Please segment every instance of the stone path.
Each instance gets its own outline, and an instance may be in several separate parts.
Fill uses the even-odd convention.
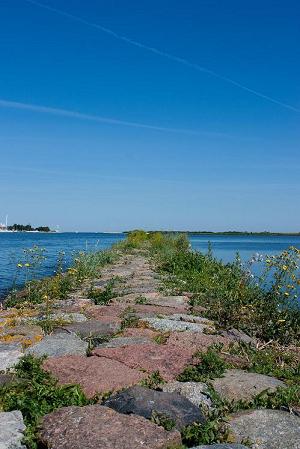
[[[165,296],[160,290],[159,278],[144,255],[138,253],[122,256],[116,264],[104,268],[100,279],[93,280],[94,288],[104,289],[112,279],[114,296],[108,305],[96,305],[87,296],[90,284],[54,305],[53,317],[62,319],[66,323],[55,329],[51,335],[44,336],[37,322],[44,319],[42,312],[37,309],[28,313],[28,317],[19,317],[17,312],[13,310],[0,312],[0,371],[13,367],[24,353],[48,356],[43,366],[56,377],[60,384],[79,384],[89,399],[97,395],[110,398],[95,405],[61,408],[44,417],[41,426],[40,438],[44,448],[53,449],[167,449],[180,447],[181,436],[178,430],[191,423],[204,424],[207,410],[213,410],[214,406],[208,385],[198,382],[177,382],[177,377],[186,366],[195,363],[195,351],[204,351],[214,343],[222,343],[226,346],[232,341],[247,339],[245,335],[236,331],[218,334],[214,324],[201,316],[191,314],[188,296]],[[235,438],[235,444],[200,445],[197,449],[243,449],[245,441],[252,440],[255,449],[300,449],[300,418],[283,411],[265,410],[254,410],[231,416],[229,425]],[[211,382],[215,389],[223,398],[230,400],[248,399],[264,390],[285,386],[283,382],[273,378],[236,369],[227,371],[224,376]],[[23,449],[20,436],[25,429],[20,411],[0,413],[0,449]],[[157,370],[164,381],[159,392],[143,386]],[[9,382],[9,375],[1,374],[0,383]],[[162,421],[169,426],[167,431],[160,425]],[[7,443],[7,425],[10,438]]]

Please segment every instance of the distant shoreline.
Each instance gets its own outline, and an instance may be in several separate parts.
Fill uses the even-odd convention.
[[[270,232],[264,231],[260,232],[240,231],[221,231],[217,232],[211,231],[192,231],[174,230],[172,231],[169,230],[165,231],[148,231],[148,233],[160,232],[163,234],[176,234],[199,235],[215,235],[238,236],[242,236],[240,235],[247,236],[300,236],[300,232],[292,232],[288,233],[280,232]],[[123,234],[127,234],[132,231],[127,231]]]
[[[198,231],[176,230],[170,230],[152,231],[145,231],[150,234],[157,232],[161,232],[163,234],[176,234],[199,235],[209,235],[240,236],[296,236],[300,237],[300,232],[270,232],[264,231],[260,232],[240,231]],[[44,234],[63,234],[67,233],[82,234],[122,234],[126,235],[132,231],[72,231],[41,231],[33,230],[31,231],[0,230],[0,234],[4,234],[9,233],[9,234],[22,233],[37,234],[35,233]]]
[[[300,236],[300,232],[282,233],[284,232],[261,232],[231,231],[223,231],[219,232],[205,231],[189,231],[185,232],[188,234],[199,235],[225,235],[232,236],[236,235],[257,236]]]

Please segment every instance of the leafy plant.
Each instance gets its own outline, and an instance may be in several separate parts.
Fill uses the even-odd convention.
[[[141,295],[139,296],[135,299],[135,304],[146,304],[147,302],[147,298]]]
[[[154,341],[158,344],[165,344],[167,341],[170,335],[170,332],[163,332],[165,333],[161,333],[153,337],[153,341]]]
[[[198,353],[196,356],[200,358],[200,362],[198,364],[189,366],[185,368],[183,372],[178,376],[178,380],[182,382],[193,381],[200,382],[215,378],[222,377],[225,371],[228,366],[224,360],[219,356],[218,349],[213,346],[208,349],[207,353]]]
[[[170,431],[175,428],[175,421],[171,418],[164,414],[153,410],[152,413],[151,417],[151,421],[156,424],[163,427],[165,430]]]
[[[135,310],[129,306],[130,307],[127,307],[121,315],[122,320],[121,325],[121,329],[124,329],[128,327],[138,327],[139,321],[139,319],[135,312]]]
[[[229,353],[240,356],[247,360],[248,364],[248,370],[250,371],[275,377],[283,380],[290,384],[295,384],[300,383],[300,353],[296,350],[292,348],[282,347],[275,344],[266,346],[261,348],[257,348],[242,343],[238,344],[234,344],[229,347]]]
[[[115,295],[114,296],[113,288],[115,283],[113,279],[112,278],[107,284],[104,289],[104,290],[97,288],[95,288],[91,287],[88,294],[88,298],[92,299],[96,305],[108,305],[112,298],[113,299]]]
[[[159,388],[160,385],[165,383],[164,379],[163,379],[158,370],[153,372],[148,376],[148,377],[140,382],[141,385],[148,388],[155,390]]]
[[[203,424],[195,423],[184,428],[181,433],[183,443],[189,447],[201,444],[208,445],[213,443],[226,441],[228,438],[228,432],[224,417],[220,416],[213,416]]]

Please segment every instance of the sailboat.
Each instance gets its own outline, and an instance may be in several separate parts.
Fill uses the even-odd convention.
[[[6,215],[5,224],[0,222],[0,232],[13,232],[13,231],[8,229],[8,215]]]

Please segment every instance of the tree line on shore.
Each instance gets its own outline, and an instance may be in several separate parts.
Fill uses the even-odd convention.
[[[22,231],[26,232],[33,231],[45,232],[49,232],[51,231],[49,227],[47,226],[40,226],[35,228],[33,227],[29,224],[25,225],[19,224],[14,224],[10,226],[9,225],[7,229],[11,231]]]

